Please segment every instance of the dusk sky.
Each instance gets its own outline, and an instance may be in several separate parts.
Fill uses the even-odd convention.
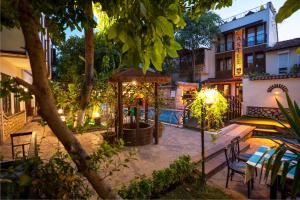
[[[278,24],[279,40],[280,41],[300,37],[300,10],[294,13],[294,14],[284,21],[282,23]],[[243,12],[253,8],[257,7],[266,3],[270,1],[271,0],[233,0],[233,3],[231,7],[220,9],[222,10],[216,10],[215,12],[221,16],[221,18],[225,19],[232,16]],[[282,5],[283,5],[286,0],[273,0],[272,2],[277,12]],[[74,32],[67,31],[67,36],[74,35],[82,36],[81,35],[83,34],[77,31],[72,31]]]

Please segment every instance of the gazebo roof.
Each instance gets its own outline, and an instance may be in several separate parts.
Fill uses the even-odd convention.
[[[109,82],[130,82],[134,81],[142,83],[148,82],[151,83],[167,83],[171,81],[171,77],[169,76],[162,75],[156,72],[153,72],[148,70],[145,75],[144,73],[143,73],[141,68],[128,68],[130,69],[123,70],[114,74],[109,78]]]

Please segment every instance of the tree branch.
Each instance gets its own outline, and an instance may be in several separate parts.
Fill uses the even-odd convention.
[[[18,85],[21,85],[28,89],[31,93],[36,94],[36,88],[31,84],[23,80],[18,77],[14,77],[14,79]]]

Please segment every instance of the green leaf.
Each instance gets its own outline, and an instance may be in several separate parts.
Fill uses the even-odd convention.
[[[25,174],[25,175],[20,176],[19,180],[19,184],[22,186],[25,186],[31,184],[32,178],[29,176]]]
[[[295,199],[296,198],[296,194],[300,191],[300,161],[298,158],[298,160],[295,171],[295,175],[293,184],[292,189],[292,195]]]
[[[124,43],[122,49],[122,53],[124,53],[128,51],[129,49],[129,47],[127,43]]]
[[[84,59],[86,58],[80,55],[79,56],[80,60],[85,61],[83,62],[87,61]]]
[[[182,48],[181,44],[174,40],[170,40],[170,47],[171,45],[173,49],[174,48],[176,50],[181,50]]]
[[[156,27],[156,31],[158,29],[161,29],[158,31],[156,32],[160,32],[160,30],[164,33],[164,35],[167,35],[173,38],[174,36],[174,31],[172,23],[169,22],[165,17],[161,16],[160,16],[158,17],[157,18],[155,22]]]
[[[300,5],[299,0],[287,0],[281,8],[280,8],[278,13],[277,14],[275,19],[277,23],[281,23],[284,20],[289,17],[295,12],[299,9],[300,9]]]
[[[111,26],[108,31],[108,39],[113,39],[117,38],[118,34],[118,26],[119,25],[115,24]]]
[[[282,145],[280,149],[276,155],[275,154],[275,159],[273,165],[272,164],[271,179],[271,183],[274,184],[275,180],[278,175],[278,173],[281,167],[282,163],[281,159],[282,159],[283,156],[286,151],[286,148]]]
[[[282,189],[284,188],[286,180],[286,177],[288,173],[291,168],[290,167],[289,168],[290,164],[289,162],[284,162],[283,168],[282,171],[282,175],[280,181],[281,181],[281,185]]]
[[[141,2],[140,3],[140,11],[144,17],[147,17],[147,11],[144,4]]]

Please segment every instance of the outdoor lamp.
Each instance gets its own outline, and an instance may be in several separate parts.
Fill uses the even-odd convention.
[[[94,114],[94,118],[95,124],[100,125],[101,124],[100,117],[100,113],[99,112],[95,112]]]
[[[206,102],[204,102],[208,105],[210,105],[214,103],[215,102],[216,94],[216,90],[214,89],[208,89],[206,90],[205,90],[204,94],[206,98]]]

